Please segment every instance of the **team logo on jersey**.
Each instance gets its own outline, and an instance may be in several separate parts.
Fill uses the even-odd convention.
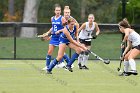
[[[61,24],[61,22],[52,22],[52,24]]]

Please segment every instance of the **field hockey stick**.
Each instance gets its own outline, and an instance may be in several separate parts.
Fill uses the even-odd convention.
[[[54,34],[48,33],[50,34],[46,33],[45,34],[39,35],[36,37],[42,38],[46,36],[50,36]]]
[[[121,70],[121,66],[122,62],[124,59],[125,58],[121,59],[120,60],[119,67],[117,69],[119,72]],[[121,58],[123,55],[123,53],[125,49],[125,47],[123,48],[121,48]]]
[[[108,59],[106,60],[102,58],[93,52],[88,50],[89,52],[90,53],[98,59],[105,63],[105,64],[109,64],[110,62],[110,60]]]

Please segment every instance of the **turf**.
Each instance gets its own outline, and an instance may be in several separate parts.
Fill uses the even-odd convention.
[[[99,55],[104,58],[114,59],[118,59],[120,55],[120,48],[121,34],[100,34],[97,38],[96,40],[92,40],[92,49],[90,49]],[[16,44],[16,57],[19,58],[45,58],[48,48],[48,41],[46,42],[41,41],[40,38],[21,38],[17,37]],[[0,58],[13,58],[14,56],[14,44],[13,37],[5,38],[6,37],[1,37],[0,40]],[[58,48],[57,48],[53,54],[53,57],[56,57]],[[66,53],[69,54],[69,50],[68,47]],[[91,56],[90,58],[92,58]]]
[[[91,69],[87,70],[79,70],[77,67],[77,62],[75,62],[74,72],[70,72],[66,71],[63,69],[57,69],[55,68],[52,75],[46,75],[44,71],[41,71],[41,68],[43,68],[45,63],[45,60],[0,60],[0,93],[94,93],[133,93],[139,93],[140,81],[140,75],[136,76],[122,77],[118,76],[117,68],[119,64],[119,61],[113,61],[108,65],[106,65],[99,61],[95,60],[93,60],[89,61],[88,67]],[[140,70],[140,64],[138,59],[137,62],[137,68],[139,72]]]

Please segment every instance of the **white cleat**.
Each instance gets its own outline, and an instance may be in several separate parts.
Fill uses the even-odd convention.
[[[74,68],[74,65],[72,63],[71,68]]]
[[[45,67],[43,68],[41,69],[43,70],[47,70],[49,68]]]
[[[61,63],[56,65],[55,68],[64,68],[66,66],[64,62]]]

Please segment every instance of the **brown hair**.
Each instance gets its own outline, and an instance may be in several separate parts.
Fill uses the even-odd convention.
[[[127,19],[128,18],[124,18],[123,20],[119,22],[119,26],[121,26],[125,28],[131,28],[131,27]]]
[[[54,7],[54,9],[57,7],[61,8],[62,7],[58,4],[55,4]]]

